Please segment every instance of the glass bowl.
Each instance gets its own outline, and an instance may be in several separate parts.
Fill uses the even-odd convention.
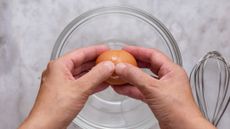
[[[163,24],[155,18],[147,13],[140,10],[128,7],[105,7],[89,11],[81,15],[72,21],[63,31],[58,38],[52,52],[51,60],[57,58],[65,53],[74,49],[97,44],[107,44],[112,49],[120,49],[125,45],[134,45],[149,48],[154,48],[158,49],[170,57],[176,64],[182,65],[182,61],[179,49],[173,37]],[[92,95],[88,100],[82,111],[78,115],[73,122],[80,127],[84,129],[148,129],[158,124],[158,123],[148,106],[143,102],[124,96],[120,95],[115,92],[110,87],[99,93]]]

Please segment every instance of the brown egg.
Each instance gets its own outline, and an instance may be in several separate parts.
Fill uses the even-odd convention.
[[[96,60],[96,64],[97,64],[104,61],[112,61],[115,65],[119,63],[127,63],[131,64],[135,66],[137,66],[137,63],[135,59],[131,54],[126,51],[122,50],[110,50],[103,52],[101,55],[100,54]],[[114,74],[105,82],[107,82],[112,85],[121,85],[127,83],[127,82],[118,76],[117,77],[116,73],[112,73]]]

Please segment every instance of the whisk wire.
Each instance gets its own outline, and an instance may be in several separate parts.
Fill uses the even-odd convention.
[[[198,105],[200,109],[203,114],[212,124],[216,126],[218,125],[230,102],[229,88],[230,80],[230,70],[229,66],[225,60],[218,51],[213,51],[208,53],[200,60],[198,64],[194,66],[190,75],[190,82],[193,87],[194,85],[195,90],[195,94]],[[210,106],[210,105],[207,100],[205,93],[206,93],[206,90],[214,90],[209,88],[206,82],[205,78],[206,74],[205,73],[207,65],[207,63],[208,65],[210,60],[214,60],[217,64],[217,68],[218,72],[213,73],[218,76],[217,82],[218,81],[217,87],[218,87],[216,98],[216,102],[214,105],[213,112],[211,112],[210,108],[207,107]]]

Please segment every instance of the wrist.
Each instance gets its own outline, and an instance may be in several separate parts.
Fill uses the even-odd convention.
[[[183,113],[179,114],[175,116],[170,118],[166,121],[161,121],[159,122],[161,129],[216,129],[212,124],[201,115],[198,114],[192,115],[188,113],[189,114],[181,114]]]
[[[57,122],[59,121],[57,119],[53,119],[53,118],[47,115],[48,116],[43,116],[40,114],[41,115],[35,114],[37,115],[34,114],[30,115],[29,115],[21,125],[19,128],[20,129],[66,129],[68,125],[61,122]]]

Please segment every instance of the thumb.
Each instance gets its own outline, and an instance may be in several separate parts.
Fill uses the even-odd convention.
[[[102,83],[110,77],[113,73],[115,68],[114,64],[110,61],[104,61],[106,62],[102,62],[98,64],[94,67],[87,73],[83,76],[76,80],[76,83],[79,85],[81,85],[81,87],[84,91],[88,91],[93,89]]]
[[[125,80],[129,83],[135,86],[141,90],[141,89],[145,89],[154,84],[157,84],[158,82],[158,80],[152,77],[144,72],[139,68],[132,65],[123,63],[120,63],[116,65],[115,70],[116,74],[121,78]]]

